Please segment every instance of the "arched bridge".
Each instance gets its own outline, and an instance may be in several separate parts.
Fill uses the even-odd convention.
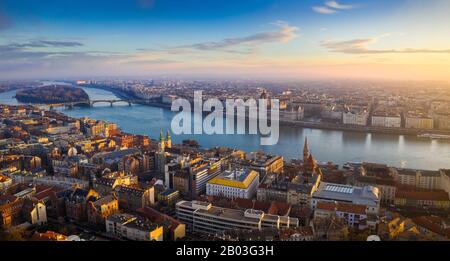
[[[45,104],[40,104],[37,106],[43,106],[50,107],[50,109],[57,107],[61,107],[72,108],[76,106],[87,106],[91,107],[95,105],[93,104],[100,103],[109,103],[111,107],[113,104],[121,102],[122,103],[126,103],[130,106],[133,104],[131,103],[135,103],[139,102],[137,100],[123,99],[99,99],[97,100],[88,100],[72,102],[61,103]]]

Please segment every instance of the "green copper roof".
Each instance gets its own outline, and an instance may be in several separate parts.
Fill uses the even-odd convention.
[[[161,128],[160,133],[160,141],[164,141],[164,138],[163,131]]]

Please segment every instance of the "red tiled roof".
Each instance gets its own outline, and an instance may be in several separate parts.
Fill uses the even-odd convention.
[[[14,202],[17,198],[16,196],[12,195],[1,195],[0,198],[0,204],[3,204],[7,202]]]
[[[170,223],[169,228],[172,232],[173,231],[181,224],[178,220],[174,218],[164,214],[150,207],[144,207],[139,209],[138,208],[137,212],[149,219],[151,221],[160,224],[162,224],[167,221]]]
[[[362,205],[352,204],[342,203],[338,203],[337,210],[342,212],[358,214],[366,214],[366,206]]]
[[[316,206],[316,209],[331,211],[335,211],[336,209],[336,205],[335,203],[325,202],[318,202]]]
[[[283,240],[289,239],[292,235],[297,234],[301,235],[302,236],[313,236],[314,234],[313,230],[311,226],[308,226],[304,227],[288,228],[280,230],[280,239]]]
[[[38,200],[42,200],[48,198],[52,195],[52,193],[60,191],[61,189],[57,187],[51,187],[51,188],[37,193],[32,197]]]
[[[347,213],[362,214],[366,214],[366,207],[367,206],[348,203],[342,203],[318,202],[316,208],[318,209],[330,211],[338,211]]]
[[[237,198],[233,201],[239,206],[237,207],[249,209],[253,208],[253,201],[250,199],[245,199]]]
[[[420,216],[412,219],[413,222],[419,226],[420,226],[428,230],[443,236],[450,238],[450,228],[444,229],[441,225],[442,220],[440,217],[432,216]]]
[[[290,204],[283,202],[272,201],[267,213],[270,214],[284,216],[288,213],[291,206]]]
[[[53,188],[53,186],[38,184],[39,185],[35,185],[36,190],[36,194],[37,193],[44,191],[49,190]]]
[[[403,198],[417,200],[423,200],[442,201],[449,201],[449,197],[447,193],[444,191],[397,191],[395,197],[398,198]]]
[[[292,206],[289,216],[291,217],[304,218],[308,218],[311,214],[311,210],[307,207]]]

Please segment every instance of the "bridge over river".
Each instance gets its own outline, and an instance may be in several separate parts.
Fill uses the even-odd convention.
[[[72,102],[57,103],[45,104],[33,104],[33,105],[41,107],[50,107],[50,109],[56,108],[57,107],[61,107],[72,108],[76,106],[87,106],[92,107],[94,104],[99,103],[109,103],[111,107],[112,106],[116,103],[127,103],[130,107],[133,103],[137,103],[141,101],[138,100],[124,99],[98,99],[94,100],[87,100]]]

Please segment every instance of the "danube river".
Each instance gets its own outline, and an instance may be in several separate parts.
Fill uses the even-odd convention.
[[[450,168],[450,142],[442,140],[419,139],[415,137],[409,136],[386,134],[375,134],[355,132],[326,130],[281,126],[278,145],[271,146],[261,146],[259,135],[171,135],[174,142],[179,143],[184,139],[196,139],[202,147],[225,146],[241,149],[248,152],[261,150],[268,153],[282,155],[287,159],[298,158],[302,153],[304,139],[307,137],[311,151],[318,161],[322,162],[331,161],[341,165],[347,162],[363,162],[361,161],[384,163],[392,166],[412,168],[429,169]],[[87,117],[115,122],[123,130],[130,133],[148,135],[155,139],[159,137],[160,128],[166,130],[170,129],[172,118],[176,113],[166,109],[141,105],[131,105],[117,103],[112,107],[107,104],[97,104],[93,107],[66,109],[62,112],[74,117]],[[101,89],[83,88],[92,99],[111,99],[118,98],[112,93]],[[0,93],[0,103],[9,104],[18,104],[14,98],[15,90],[10,92]]]

